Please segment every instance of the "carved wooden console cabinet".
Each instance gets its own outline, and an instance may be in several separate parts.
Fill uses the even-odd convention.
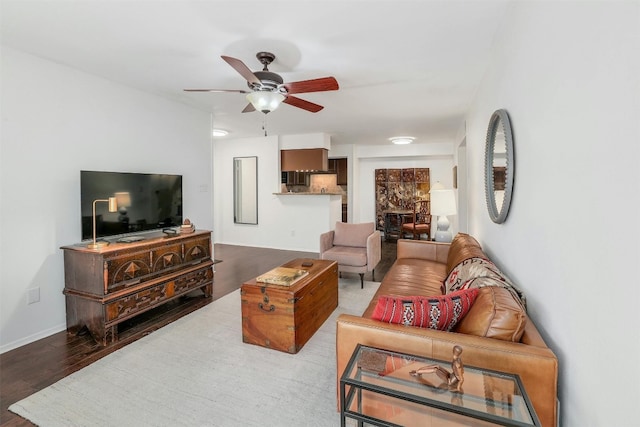
[[[142,241],[131,243],[114,243],[96,250],[89,249],[82,245],[64,246],[65,287],[63,292],[66,298],[67,332],[76,334],[86,326],[96,341],[103,345],[118,340],[118,324],[137,315],[197,289],[202,289],[206,297],[212,297],[213,269],[210,231],[197,231],[173,237],[152,236]]]

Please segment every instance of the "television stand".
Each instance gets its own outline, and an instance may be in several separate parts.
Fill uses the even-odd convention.
[[[168,239],[161,237],[149,237],[129,243],[115,243],[95,250],[89,249],[84,245],[63,246],[64,256],[65,285],[67,332],[76,335],[85,326],[99,344],[106,345],[118,340],[118,324],[200,288],[207,299],[212,297],[213,275],[211,231],[202,230]]]

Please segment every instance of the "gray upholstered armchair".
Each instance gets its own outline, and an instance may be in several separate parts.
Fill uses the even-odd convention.
[[[381,233],[376,230],[373,222],[356,224],[337,222],[334,230],[321,234],[320,239],[320,259],[337,261],[339,272],[359,273],[361,281],[361,288],[363,287],[364,273],[371,271],[375,282],[375,268],[381,258]]]

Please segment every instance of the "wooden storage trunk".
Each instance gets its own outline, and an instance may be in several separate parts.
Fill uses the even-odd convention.
[[[301,269],[309,271],[307,275],[290,286],[275,285],[258,282],[254,279],[243,284],[241,288],[242,324],[243,342],[296,354],[326,320],[338,305],[338,267],[335,261],[312,259],[296,259],[285,264],[281,267]],[[305,261],[314,263],[309,268],[301,265]]]

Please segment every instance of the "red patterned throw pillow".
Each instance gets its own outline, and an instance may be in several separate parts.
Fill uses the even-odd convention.
[[[478,289],[472,288],[453,292],[447,295],[426,297],[420,296],[410,296],[406,297],[396,296],[380,296],[371,318],[375,320],[392,323],[446,331],[450,331],[466,314],[470,309],[478,294]]]

